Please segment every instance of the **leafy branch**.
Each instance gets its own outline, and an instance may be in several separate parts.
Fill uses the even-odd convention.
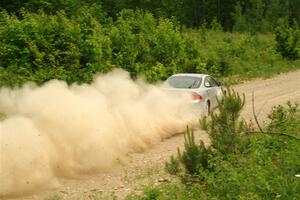
[[[300,141],[300,138],[296,136],[292,135],[282,132],[274,132],[264,131],[259,123],[259,121],[257,115],[255,111],[254,92],[252,92],[252,108],[254,119],[259,130],[259,132],[263,134],[274,135],[286,136]],[[246,132],[249,133],[258,133],[258,131],[253,131],[251,132]]]

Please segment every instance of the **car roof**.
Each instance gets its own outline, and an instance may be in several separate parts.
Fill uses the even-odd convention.
[[[178,73],[180,74],[175,74],[170,77],[179,76],[185,76],[196,77],[201,77],[202,78],[209,75],[205,74],[202,74],[192,73]]]

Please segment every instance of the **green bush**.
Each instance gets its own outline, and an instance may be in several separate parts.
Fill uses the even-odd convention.
[[[183,180],[184,185],[176,184],[181,188],[175,191],[171,189],[165,189],[165,186],[159,186],[160,192],[160,196],[166,196],[166,199],[175,196],[182,195],[182,199],[188,198],[187,192],[190,196],[197,195],[201,196],[205,199],[293,199],[300,199],[300,183],[298,179],[295,175],[300,173],[300,148],[299,141],[293,138],[278,134],[269,134],[255,133],[249,134],[247,126],[240,126],[239,123],[232,123],[238,121],[238,113],[243,104],[243,100],[236,93],[232,92],[221,103],[221,108],[220,113],[214,115],[222,116],[222,113],[228,113],[229,117],[223,118],[228,120],[216,120],[216,116],[212,117],[211,122],[206,122],[205,127],[211,133],[216,132],[222,138],[222,134],[226,134],[230,130],[231,132],[240,133],[238,139],[231,135],[227,135],[236,143],[233,145],[226,139],[220,139],[216,137],[211,137],[212,144],[217,143],[210,151],[201,144],[195,142],[192,132],[188,131],[185,137],[185,148],[183,152],[178,155],[179,160],[171,159],[176,161],[174,166],[184,166],[186,170],[182,173],[175,173]],[[270,122],[265,129],[271,132],[283,132],[299,137],[300,123],[300,111],[297,104],[288,103],[287,106],[278,106],[273,109],[269,116]],[[198,158],[205,158],[205,164]],[[215,127],[217,126],[224,127],[221,129]],[[198,166],[207,166],[206,169]],[[231,147],[227,149],[223,146]],[[225,128],[223,124],[227,124]]]
[[[212,140],[212,147],[222,154],[227,154],[236,153],[238,150],[238,146],[241,135],[246,129],[245,122],[239,120],[240,113],[245,103],[245,97],[241,98],[240,95],[233,90],[227,89],[224,97],[219,104],[219,113],[212,113],[211,117],[211,121],[208,130],[207,130]]]
[[[194,133],[188,129],[185,135],[185,139],[184,150],[183,152],[178,151],[178,158],[184,167],[184,173],[188,175],[199,175],[199,173],[203,170],[210,170],[209,161],[211,155],[212,157],[212,149],[209,147],[205,147],[204,143],[201,140],[199,145],[195,143]]]
[[[1,85],[20,85],[27,81],[34,81],[38,83],[42,83],[51,79],[56,79],[65,80],[70,83],[73,82],[90,82],[96,72],[106,72],[111,70],[112,66],[105,64],[110,56],[110,39],[102,33],[100,24],[90,16],[83,16],[81,24],[74,20],[68,19],[62,11],[54,15],[47,15],[43,13],[36,14],[32,14],[24,12],[22,19],[18,19],[16,16],[10,15],[5,12],[1,12],[0,44],[0,65],[4,70],[0,70],[6,78],[1,80]]]
[[[286,131],[290,132],[289,130],[290,128],[295,129],[293,128],[298,126],[297,125],[298,119],[296,118],[295,117],[299,111],[299,104],[294,104],[294,105],[290,102],[288,102],[286,107],[279,105],[273,108],[271,113],[270,113],[268,117],[271,121],[267,127],[269,131],[274,131],[279,132]],[[299,135],[300,133],[300,132],[298,133]]]
[[[184,58],[185,54],[184,49],[184,42],[175,24],[171,20],[165,19],[156,20],[152,14],[139,10],[135,11],[131,10],[122,10],[120,13],[114,27],[107,34],[111,37],[113,52],[112,63],[130,72],[133,78],[135,78],[140,75],[145,75],[148,81],[152,82],[165,79],[170,75],[178,71],[177,67]]]
[[[207,199],[207,198],[200,185],[194,185],[194,187],[186,187],[185,185],[178,183],[164,183],[154,187],[146,187],[142,195],[131,194],[124,199],[129,200],[138,200],[136,199],[143,200],[174,200],[196,200],[203,199],[203,200]]]
[[[188,128],[184,136],[185,142],[183,151],[178,150],[178,158],[171,157],[170,161],[166,163],[166,169],[172,173],[180,175],[183,181],[186,182],[193,180],[201,181],[205,178],[205,174],[215,170],[211,161],[215,161],[213,157],[233,154],[238,153],[240,142],[241,133],[246,129],[245,123],[243,121],[239,121],[239,115],[245,102],[244,98],[242,99],[237,93],[232,90],[228,89],[225,97],[219,104],[219,114],[212,114],[210,123],[205,120],[205,119],[201,121],[202,125],[205,124],[206,129],[211,137],[211,146],[206,147],[201,140],[199,144],[195,143],[194,132]],[[183,174],[179,173],[181,168]]]
[[[299,58],[300,54],[300,31],[297,23],[296,20],[291,28],[289,25],[287,19],[280,19],[278,23],[278,25],[275,32],[276,46],[277,51],[281,54],[283,58],[286,58],[292,60]]]
[[[171,156],[170,159],[171,160],[165,163],[165,168],[167,172],[173,175],[175,175],[181,172],[180,166],[180,162],[178,158],[173,156]]]
[[[274,38],[270,35],[256,35],[232,33],[226,33],[219,31],[206,30],[206,36],[204,40],[199,38],[201,37],[200,32],[192,33],[198,35],[198,48],[200,52],[200,57],[203,64],[202,70],[215,76],[237,76],[243,79],[248,79],[254,77],[259,77],[264,76],[268,77],[272,74],[291,69],[293,69],[293,64],[282,60],[281,55],[276,51]]]
[[[66,14],[63,10],[54,13],[50,12],[37,11],[35,14],[22,10],[16,15],[8,13],[4,11],[0,12],[0,85],[7,85],[12,86],[21,85],[29,80],[40,84],[52,79],[66,80],[69,84],[74,82],[81,83],[91,82],[95,74],[108,72],[115,68],[121,68],[127,70],[133,78],[144,76],[150,83],[162,80],[175,73],[207,73],[218,77],[235,76],[245,79],[253,77],[269,76],[273,74],[298,68],[300,67],[298,60],[293,62],[283,60],[276,50],[274,38],[270,35],[255,35],[224,32],[213,24],[214,29],[208,29],[204,24],[199,30],[187,29],[181,26],[175,19],[157,18],[150,13],[142,10],[122,10],[114,21],[106,16],[99,5],[85,4]]]

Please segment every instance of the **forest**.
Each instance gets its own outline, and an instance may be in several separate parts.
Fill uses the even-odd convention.
[[[4,86],[17,87],[28,81],[32,81],[41,84],[52,79],[64,80],[70,83],[87,83],[92,81],[95,74],[108,72],[116,68],[121,68],[130,72],[132,78],[145,77],[150,83],[165,79],[171,74],[181,72],[210,73],[218,77],[236,76],[244,79],[259,76],[266,76],[299,67],[299,48],[300,34],[299,30],[300,14],[300,0],[245,0],[241,1],[231,0],[176,0],[172,1],[168,0],[151,1],[147,0],[70,0],[66,1],[58,0],[53,1],[45,0],[0,0],[0,85]]]

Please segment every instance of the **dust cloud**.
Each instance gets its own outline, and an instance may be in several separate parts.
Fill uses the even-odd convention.
[[[158,86],[150,85],[141,80],[133,82],[125,71],[117,70],[109,74],[98,76],[92,84],[68,86],[64,81],[52,80],[39,87],[30,83],[19,89],[13,90],[6,88],[0,89],[0,111],[7,116],[0,123],[0,197],[18,196],[28,194],[44,188],[52,187],[57,185],[59,177],[74,177],[107,170],[116,162],[117,158],[121,158],[126,154],[132,152],[141,152],[150,146],[172,135],[185,130],[187,124],[197,123],[198,114],[190,103],[190,95],[174,94],[162,89]]]

